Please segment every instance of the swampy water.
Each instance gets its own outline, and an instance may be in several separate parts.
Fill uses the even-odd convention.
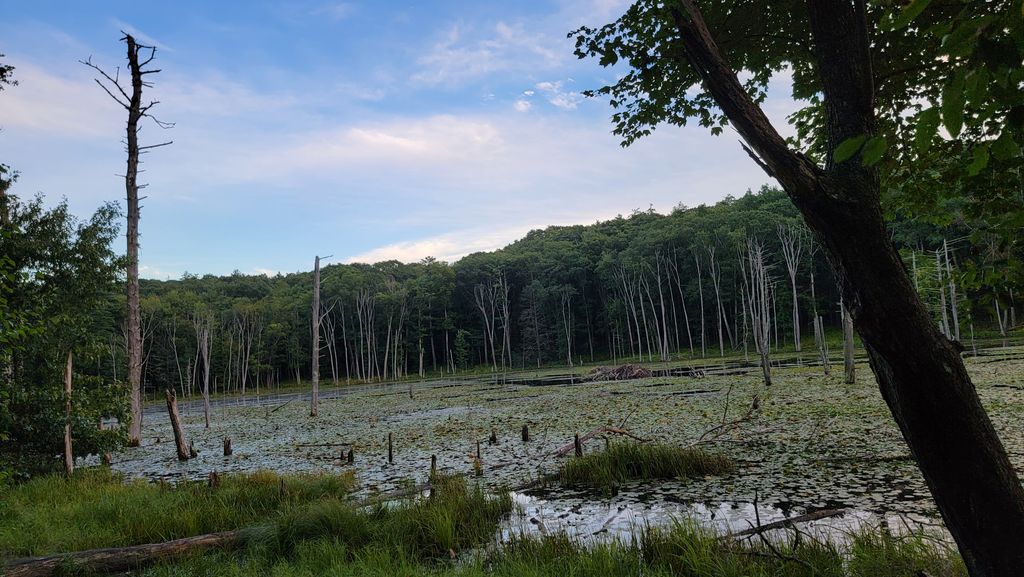
[[[474,476],[473,462],[479,443],[483,466],[480,482],[494,490],[507,489],[558,469],[565,458],[554,455],[578,433],[583,434],[600,426],[624,426],[637,436],[680,444],[694,444],[707,430],[746,414],[756,397],[758,408],[746,422],[698,446],[730,455],[738,464],[735,474],[687,480],[628,483],[614,496],[555,486],[514,495],[520,506],[502,529],[503,533],[565,531],[580,538],[622,537],[639,527],[691,518],[723,530],[737,530],[821,509],[845,509],[844,516],[816,522],[821,530],[844,532],[863,524],[885,523],[891,528],[942,527],[929,494],[865,364],[859,364],[857,384],[843,385],[840,365],[825,377],[822,367],[783,360],[774,370],[774,386],[765,389],[756,368],[739,363],[699,370],[684,366],[671,367],[650,378],[615,382],[588,382],[575,375],[511,375],[423,382],[410,384],[363,385],[322,390],[318,418],[309,418],[309,393],[276,394],[214,400],[211,429],[205,429],[201,401],[182,402],[186,434],[199,456],[183,463],[176,459],[168,418],[162,404],[146,407],[143,445],[114,454],[112,468],[129,476],[170,481],[205,478],[211,471],[230,472],[269,469],[284,472],[339,471],[354,468],[360,483],[359,495],[395,489],[410,481],[425,481],[433,454],[441,470]],[[982,400],[1018,470],[1024,469],[1024,347],[999,347],[965,358]],[[585,451],[601,451],[606,440],[594,438],[585,445]],[[234,455],[222,456],[222,438],[232,439]],[[387,462],[387,434],[394,439],[394,463]],[[353,466],[341,457],[348,450],[355,452]],[[530,442],[521,441],[522,426],[529,426]],[[497,443],[487,442],[493,429]]]

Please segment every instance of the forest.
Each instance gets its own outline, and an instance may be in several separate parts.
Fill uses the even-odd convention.
[[[428,259],[420,263],[329,264],[320,271],[324,374],[333,384],[441,375],[483,368],[495,371],[547,366],[720,357],[755,347],[746,302],[747,239],[761,242],[770,291],[770,349],[806,347],[815,357],[820,332],[841,327],[840,297],[826,262],[781,190],[765,189],[708,206],[677,209],[667,216],[644,211],[593,225],[539,229],[499,251],[473,254],[451,264]],[[309,381],[312,271],[276,276],[185,277],[174,281],[143,280],[141,284],[146,389],[153,392],[176,386],[184,397],[198,394],[207,378],[211,392],[259,390]],[[970,238],[970,225],[961,217],[943,227],[920,220],[893,221],[891,233],[936,321],[949,336],[970,344],[972,331],[1002,335],[1017,322],[1012,287],[964,283],[965,272],[998,268],[983,240]],[[124,362],[123,328],[116,324],[120,308],[114,300],[109,305],[112,323],[93,338],[107,344],[106,358],[95,359],[99,377],[112,380]]]

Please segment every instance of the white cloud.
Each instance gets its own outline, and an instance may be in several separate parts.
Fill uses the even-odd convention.
[[[575,110],[578,104],[582,99],[582,95],[574,91],[569,91],[562,88],[564,82],[560,81],[545,81],[537,84],[535,87],[546,95],[548,102],[560,109],[565,110]],[[572,82],[572,78],[567,81]]]
[[[353,4],[345,2],[337,2],[323,5],[315,9],[311,13],[312,16],[325,16],[336,21],[342,20],[352,15],[355,9]]]
[[[389,260],[398,260],[404,262],[416,262],[430,256],[442,261],[453,262],[470,253],[495,250],[526,234],[531,229],[546,226],[537,224],[497,228],[471,228],[415,240],[388,244],[374,249],[347,257],[343,262],[350,263],[372,263]]]
[[[470,31],[454,25],[417,61],[421,69],[411,77],[414,83],[426,85],[449,85],[499,72],[547,70],[559,66],[571,52],[564,49],[564,41],[556,41],[543,34],[528,32],[523,25],[497,22],[484,38],[473,37]]]
[[[281,273],[280,271],[272,269],[260,267],[255,267],[252,269],[255,274],[260,274],[269,277],[273,277]]]
[[[93,82],[89,69],[82,65],[73,75],[57,76],[30,62],[20,60],[15,73],[20,85],[15,89],[4,91],[4,104],[0,109],[0,125],[8,129],[22,129],[28,131],[39,131],[74,138],[89,138],[103,135],[110,136],[124,120],[126,112]]]
[[[530,110],[532,106],[530,102],[524,99],[519,99],[514,102],[513,106],[516,111],[521,112],[526,112]]]

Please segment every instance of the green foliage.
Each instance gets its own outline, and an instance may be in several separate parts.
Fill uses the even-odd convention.
[[[588,485],[609,492],[628,480],[643,480],[684,478],[731,473],[735,471],[735,463],[724,455],[712,454],[696,449],[658,443],[642,443],[629,442],[610,444],[606,450],[586,454],[582,457],[574,458],[566,463],[560,474],[562,482],[569,485]]]
[[[107,354],[100,344],[104,334],[113,329],[113,322],[98,310],[111,301],[124,263],[110,249],[118,230],[116,205],[104,205],[88,221],[80,222],[69,214],[66,201],[48,210],[39,196],[27,204],[6,193],[5,215],[9,222],[0,238],[0,335],[0,341],[5,345],[0,357],[0,380],[4,403],[0,404],[0,468],[19,477],[52,469],[62,449],[64,422],[63,366],[70,351],[75,357],[71,422],[75,456],[94,454],[116,447],[123,436],[118,430],[101,430],[98,425],[102,419],[113,417],[125,422],[126,395],[123,387],[95,372],[96,360]]]
[[[130,482],[102,467],[77,470],[71,479],[56,474],[41,476],[0,493],[6,507],[0,508],[0,557],[40,555],[102,547],[122,546],[163,541],[188,536],[237,528],[264,521],[276,514],[295,509],[315,501],[344,498],[355,486],[354,475],[280,475],[268,472],[245,475],[221,475],[219,487],[208,487],[206,483],[187,482],[176,485],[158,484],[139,480]]]

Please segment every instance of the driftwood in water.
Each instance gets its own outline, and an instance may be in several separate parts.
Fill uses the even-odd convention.
[[[634,379],[647,378],[652,376],[652,371],[642,366],[634,364],[626,364],[615,367],[610,367],[600,366],[593,369],[586,375],[585,380],[592,381],[607,381],[630,380]]]
[[[729,537],[742,537],[756,535],[771,530],[789,527],[795,524],[813,521],[836,516],[845,512],[845,509],[826,509],[795,517],[783,519],[778,521],[754,527],[730,534]]]
[[[566,456],[570,451],[575,451],[578,443],[580,449],[582,453],[582,444],[588,440],[603,433],[615,434],[629,437],[640,442],[646,442],[649,440],[638,436],[624,429],[619,428],[602,426],[595,429],[581,436],[577,435],[573,441],[557,449],[553,454],[557,456]]]
[[[10,560],[3,565],[3,576],[8,577],[48,577],[65,573],[69,566],[85,573],[120,573],[147,566],[162,560],[179,557],[209,548],[228,549],[239,546],[242,542],[240,529],[185,538],[165,542],[124,547],[96,549],[64,554]]]
[[[188,460],[192,455],[188,444],[185,439],[183,430],[181,425],[180,418],[176,401],[176,396],[173,388],[168,388],[165,392],[167,408],[175,439],[177,455],[180,461]]]

